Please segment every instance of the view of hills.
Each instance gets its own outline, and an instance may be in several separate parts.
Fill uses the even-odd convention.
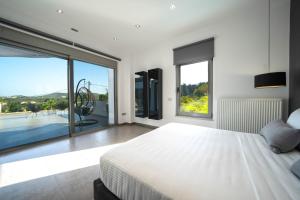
[[[49,94],[37,96],[32,96],[16,95],[8,97],[0,97],[0,103],[2,104],[0,112],[5,113],[20,112],[24,112],[28,111],[37,112],[41,110],[54,110],[52,109],[65,110],[68,106],[68,104],[67,93],[51,93]]]
[[[8,96],[2,96],[2,98],[7,98],[18,99],[16,98],[20,99],[35,98],[65,98],[69,95],[66,93],[62,93],[56,92],[54,93],[47,94],[43,95],[31,96],[18,95]]]
[[[0,113],[23,112],[29,111],[36,112],[37,112],[41,110],[63,110],[67,109],[68,105],[68,93],[55,92],[55,93],[46,94],[46,95],[31,96],[17,95],[6,97],[0,97],[0,105],[1,103],[0,109],[1,107]],[[94,93],[95,99],[95,100],[107,102],[108,100],[108,94],[100,94]]]

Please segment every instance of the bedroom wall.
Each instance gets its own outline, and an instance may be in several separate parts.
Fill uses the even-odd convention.
[[[129,53],[124,55],[122,55],[122,61],[118,63],[118,92],[118,122],[119,124],[126,123],[130,123],[132,122],[131,115],[131,95],[130,97],[131,91],[131,85],[130,77],[132,76],[132,72],[131,68],[132,64],[132,58]]]
[[[130,102],[126,108],[132,118],[127,118],[128,122],[136,122],[156,126],[160,126],[169,122],[181,122],[202,125],[212,127],[216,127],[217,100],[221,97],[279,97],[285,99],[284,112],[285,116],[287,111],[288,87],[273,89],[255,89],[253,86],[254,75],[267,72],[267,11],[266,2],[262,1],[260,5],[235,12],[228,16],[204,26],[200,26],[192,31],[165,40],[150,49],[132,55],[131,60],[130,76],[130,89],[126,89],[125,93],[130,92]],[[208,38],[213,36],[215,37],[215,54],[213,70],[213,119],[209,120],[175,116],[176,115],[175,67],[173,65],[173,53],[171,49]],[[155,67],[159,67],[163,69],[163,120],[159,121],[139,118],[134,117],[134,72],[143,70],[147,70]],[[283,1],[276,0],[272,1],[271,16],[271,71],[286,71],[288,74],[289,58],[289,14],[290,2],[285,0]],[[126,96],[124,106],[127,104],[128,96]],[[128,80],[124,80],[124,84],[129,84]]]

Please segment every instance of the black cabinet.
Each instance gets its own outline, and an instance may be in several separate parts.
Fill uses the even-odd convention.
[[[135,116],[144,118],[148,116],[148,77],[147,72],[141,71],[143,72],[139,72],[135,73]]]
[[[162,119],[162,109],[163,111],[162,104],[162,69],[157,68],[155,69],[148,70],[148,88],[149,108],[149,116],[148,114],[149,119],[154,119],[158,120]]]

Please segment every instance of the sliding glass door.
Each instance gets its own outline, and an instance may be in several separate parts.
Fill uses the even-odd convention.
[[[36,51],[0,43],[0,67],[1,71],[0,86],[0,151],[6,149],[62,136],[70,136],[77,133],[88,132],[98,130],[109,126],[115,124],[115,80],[114,69],[109,68],[77,60],[67,59]]]
[[[68,67],[67,60],[59,58],[46,54],[38,52],[6,45],[0,43],[0,67],[1,71],[0,86],[0,150],[26,144],[70,134],[69,133],[68,108],[68,92],[67,71]]]
[[[114,70],[112,69],[85,62],[74,60],[73,64],[74,72],[74,105],[75,131],[76,133],[84,131],[102,128],[106,127],[110,125],[114,124]]]

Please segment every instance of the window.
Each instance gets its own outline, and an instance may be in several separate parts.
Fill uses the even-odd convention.
[[[208,118],[212,118],[212,89],[213,77],[212,77],[214,50],[214,38],[211,38],[198,42],[173,49],[174,55],[174,64],[176,67],[176,85],[177,91],[176,114],[180,116],[187,116]]]
[[[68,59],[28,48],[21,47],[4,43],[0,43],[0,67],[2,75],[0,81],[0,151],[6,149],[63,136],[74,135],[78,133],[101,129],[114,124],[116,120],[115,110],[115,69],[110,68],[77,60]],[[75,86],[71,93],[71,87],[71,85]]]
[[[13,148],[19,146],[63,136],[74,136],[78,133],[84,133],[102,129],[117,122],[117,97],[116,92],[117,60],[121,60],[120,59],[107,55],[110,59],[103,57],[103,53],[78,44],[74,45],[78,48],[68,47],[69,41],[40,33],[31,29],[28,31],[35,34],[43,36],[43,38],[33,36],[4,26],[0,25],[1,32],[0,45],[0,67],[1,71],[0,88],[0,152],[5,149]],[[53,40],[59,41],[59,43],[44,39],[44,37]],[[22,29],[25,27],[16,27]],[[58,44],[62,42],[66,44]]]
[[[177,67],[177,115],[189,116],[198,117],[212,117],[212,61],[204,61],[195,63],[191,64],[183,65]]]
[[[115,124],[114,115],[114,70],[109,68],[81,61],[75,60],[73,61],[74,71],[74,91],[75,97],[74,99],[75,103],[74,107],[75,115],[75,133],[79,133],[83,131],[91,130]]]
[[[69,122],[68,117],[69,113],[67,72],[68,65],[67,60],[43,53],[17,47],[0,44],[0,66],[2,75],[0,81],[0,150],[57,137],[64,136],[69,134],[69,130],[68,126]]]

